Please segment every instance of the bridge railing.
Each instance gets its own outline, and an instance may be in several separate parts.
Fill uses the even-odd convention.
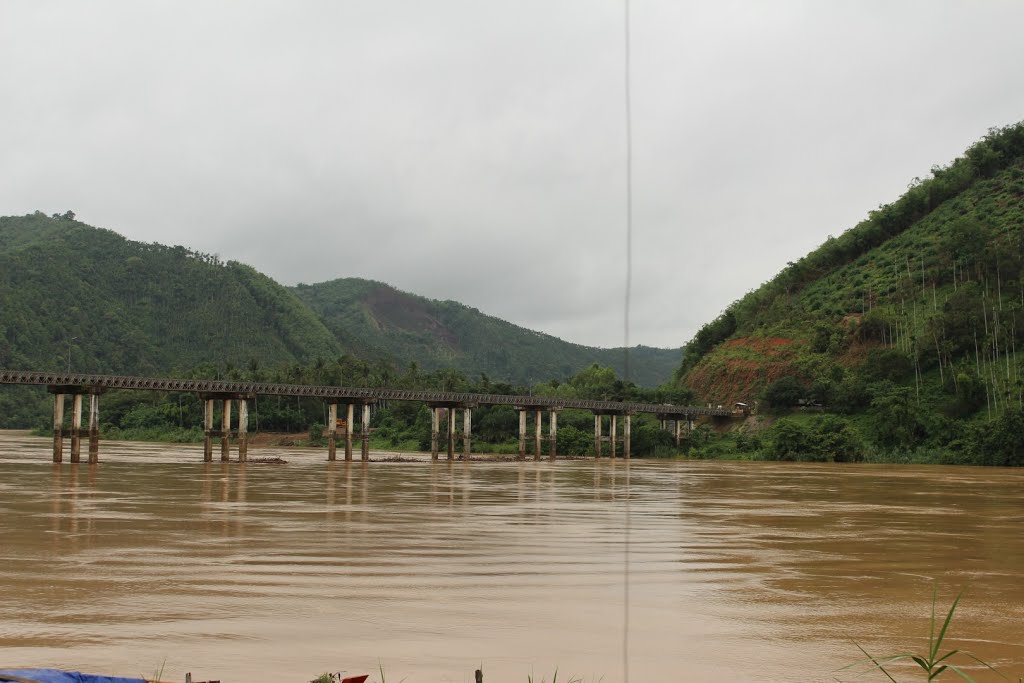
[[[727,417],[733,415],[730,409],[688,406],[528,396],[361,387],[346,387],[323,385],[305,385],[194,379],[152,378],[130,376],[7,370],[0,370],[0,384],[53,386],[221,394],[298,396],[343,401],[390,400],[461,404],[507,405],[533,409],[577,409],[626,413],[653,413],[686,417],[714,416]]]

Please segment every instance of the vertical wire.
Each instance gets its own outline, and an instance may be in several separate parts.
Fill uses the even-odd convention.
[[[625,184],[626,198],[626,258],[624,320],[624,382],[628,386],[630,379],[630,318],[632,271],[632,220],[633,216],[632,189],[632,128],[631,85],[630,0],[624,0],[624,93],[625,115],[626,170]],[[629,683],[630,583],[630,534],[631,528],[629,470],[629,463],[627,459],[626,468],[623,591],[623,681]]]
[[[630,319],[632,276],[632,237],[633,225],[632,178],[632,127],[631,82],[630,5],[630,0],[624,0],[624,79],[626,166],[625,172],[626,210],[626,262],[624,316],[624,373],[626,382],[630,381]]]

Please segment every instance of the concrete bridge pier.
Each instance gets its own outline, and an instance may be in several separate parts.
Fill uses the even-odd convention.
[[[439,460],[440,420],[442,407],[430,404],[431,418],[431,456],[434,461]]]
[[[624,429],[623,454],[624,458],[629,459],[631,455],[631,420],[632,414],[627,411],[624,415]]]
[[[525,459],[526,455],[526,408],[519,408],[519,434],[518,455],[519,459]]]
[[[616,456],[617,428],[617,414],[610,414],[610,430],[609,434],[610,452],[610,456],[613,460]]]
[[[96,464],[99,460],[98,456],[99,448],[99,393],[91,390],[89,396],[90,400],[89,423],[88,437],[89,441],[88,452],[88,464]]]
[[[549,449],[548,447],[550,460],[555,460],[557,455],[557,423],[558,409],[551,409],[549,412]]]
[[[62,463],[63,457],[63,436],[64,404],[65,394],[59,389],[52,387],[50,389],[54,396],[53,417],[53,463]]]
[[[70,463],[79,463],[81,451],[81,431],[82,409],[82,394],[76,392],[73,397],[71,436],[71,444]]]
[[[212,443],[214,414],[214,399],[211,398],[201,397],[204,405],[204,462],[212,462],[212,456],[213,450]]]
[[[677,418],[674,423],[674,430],[675,444],[678,449],[681,446],[682,436],[682,422]]]
[[[454,460],[455,455],[456,429],[456,412],[454,407],[445,407],[446,435],[446,451],[448,460]]]
[[[541,456],[542,432],[542,409],[535,409],[534,440],[534,460],[539,460]]]
[[[363,401],[362,408],[361,433],[361,459],[364,461],[369,461],[371,428],[370,427],[370,406],[372,401]]]
[[[464,457],[468,459],[471,453],[472,425],[472,409],[476,405],[457,402],[432,402],[427,404],[431,411],[431,456],[433,460],[438,460],[441,444],[441,431],[442,415],[444,423],[446,452],[449,460],[454,460],[459,436],[457,425],[458,409],[463,410],[463,422],[461,438],[461,451]]]
[[[594,413],[594,443],[595,457],[599,459],[602,453],[602,423],[603,419],[601,413]]]
[[[346,419],[344,428],[345,446],[345,461],[353,461],[353,438],[354,404],[348,403],[346,406]]]
[[[222,418],[222,427],[220,432],[221,442],[221,462],[230,462],[230,442],[231,420],[231,406],[232,402],[230,398],[223,399]]]
[[[238,400],[238,458],[239,462],[247,462],[248,419],[248,402],[246,397],[240,397]]]
[[[327,435],[328,441],[328,461],[336,461],[336,455],[337,421],[337,410],[338,404],[335,402],[328,403],[328,414]]]

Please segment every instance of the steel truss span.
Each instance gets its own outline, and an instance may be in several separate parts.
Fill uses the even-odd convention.
[[[456,405],[504,405],[541,410],[578,409],[624,414],[647,413],[687,417],[726,417],[733,414],[730,409],[653,404],[490,394],[482,394],[382,388],[365,388],[191,379],[152,378],[128,376],[0,370],[0,384],[58,387],[69,393],[74,389],[86,393],[116,389],[249,396],[294,396],[320,398],[329,403],[359,403],[380,400],[393,400]]]

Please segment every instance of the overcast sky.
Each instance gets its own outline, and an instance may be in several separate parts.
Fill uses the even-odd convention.
[[[0,215],[74,210],[82,220],[138,240],[182,245],[250,264],[287,285],[358,275],[433,298],[454,299],[521,325],[589,345],[622,345],[625,268],[625,152],[622,0],[102,1],[0,0]],[[913,178],[953,159],[989,129],[1023,119],[1024,1],[998,0],[839,2],[633,0],[634,277],[631,343],[677,347],[734,300],[819,244],[901,194]]]

